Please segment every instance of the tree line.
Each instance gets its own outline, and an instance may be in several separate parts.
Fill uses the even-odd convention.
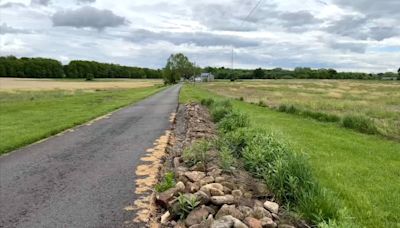
[[[0,77],[18,77],[41,78],[84,78],[88,79],[99,78],[162,78],[162,71],[153,69],[136,67],[123,66],[115,64],[103,63],[92,61],[75,60],[71,61],[66,65],[62,65],[61,62],[53,59],[43,58],[25,58],[27,57],[17,58],[11,55],[6,57],[0,57]]]

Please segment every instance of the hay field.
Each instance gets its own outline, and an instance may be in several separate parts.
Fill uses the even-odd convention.
[[[157,84],[162,84],[162,80],[158,79],[96,79],[93,81],[86,81],[83,79],[44,79],[22,78],[0,78],[0,90],[5,92],[16,91],[38,91],[61,90],[84,90],[107,89],[121,89],[138,88],[149,87],[153,86]]]
[[[238,98],[242,97],[246,102],[252,102],[257,103],[261,101],[271,107],[277,107],[282,104],[290,105],[294,105],[300,109],[326,113],[336,115],[340,117],[347,115],[363,115],[373,119],[381,134],[393,138],[400,139],[400,82],[392,81],[372,81],[350,80],[247,80],[238,82],[228,82],[226,81],[203,84],[200,86],[220,95],[234,98]]]

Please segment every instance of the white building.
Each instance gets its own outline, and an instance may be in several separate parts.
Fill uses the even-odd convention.
[[[195,82],[209,82],[214,80],[214,75],[211,73],[201,73],[200,75],[195,77]]]

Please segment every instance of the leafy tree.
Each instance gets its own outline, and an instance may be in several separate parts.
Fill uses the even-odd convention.
[[[263,79],[265,76],[265,72],[260,68],[258,68],[254,70],[253,73],[253,78],[256,79]]]
[[[171,54],[171,55],[168,59],[163,73],[164,81],[167,84],[172,84],[176,83],[181,79],[179,78],[184,78],[189,79],[195,72],[194,73],[195,69],[193,62],[192,64],[187,57],[181,53],[176,53],[178,54]]]

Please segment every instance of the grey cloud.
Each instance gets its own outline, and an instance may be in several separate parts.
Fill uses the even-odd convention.
[[[78,4],[92,3],[96,2],[96,0],[76,0]]]
[[[400,18],[400,1],[398,0],[350,0],[352,1],[346,0],[334,0],[333,2],[342,7],[347,8],[353,9],[369,17],[393,17]]]
[[[0,8],[14,8],[12,7],[19,8],[23,8],[27,6],[21,3],[19,3],[7,2],[7,3],[0,5]]]
[[[283,20],[286,27],[299,27],[307,25],[315,24],[321,22],[321,21],[313,16],[310,12],[306,11],[300,11],[296,12],[284,12],[279,14],[279,19]]]
[[[52,16],[53,26],[67,26],[79,28],[88,27],[95,28],[100,30],[109,27],[115,27],[126,24],[127,20],[123,17],[116,15],[110,10],[100,10],[96,8],[88,6],[84,6],[84,7],[73,10],[58,11]]]
[[[329,47],[339,50],[352,52],[359,53],[365,53],[365,52],[367,45],[363,43],[351,42],[342,42],[330,41],[332,42],[328,42]]]
[[[259,41],[227,35],[221,35],[217,34],[200,32],[192,33],[185,33],[158,32],[154,32],[147,30],[141,29],[133,32],[132,36],[126,37],[126,39],[135,42],[146,43],[150,42],[165,41],[172,43],[176,45],[187,44],[193,44],[204,47],[211,46],[223,46],[246,47],[252,47],[260,45]]]
[[[31,0],[31,5],[39,5],[48,6],[50,2],[50,0]]]
[[[22,29],[14,28],[10,26],[9,27],[6,23],[2,23],[4,24],[0,25],[0,34],[15,34],[22,33],[26,34],[31,33],[33,32],[28,30]]]
[[[381,41],[382,40],[399,35],[399,31],[392,27],[381,27],[375,26],[377,27],[371,27],[369,30],[369,37],[375,40]]]

